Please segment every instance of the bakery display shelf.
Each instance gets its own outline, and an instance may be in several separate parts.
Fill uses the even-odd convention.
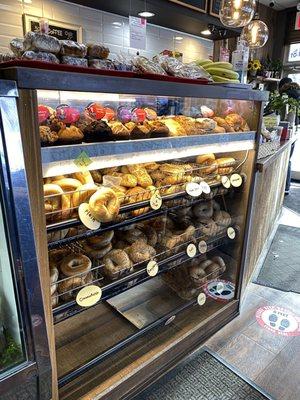
[[[246,132],[218,134],[211,133],[206,135],[151,139],[130,140],[124,141],[95,143],[91,144],[79,144],[59,146],[45,147],[41,148],[43,178],[77,172],[78,168],[75,161],[85,152],[91,162],[87,167],[90,170],[98,169],[136,163],[143,163],[148,161],[162,161],[185,157],[195,156],[206,153],[219,153],[254,149],[256,132],[254,131]]]
[[[167,325],[172,322],[177,315],[194,306],[203,307],[206,306],[199,306],[197,297],[188,301],[178,298],[174,292],[170,296],[170,302],[171,310],[135,332],[117,343],[100,354],[78,367],[73,369],[58,379],[58,384],[59,388],[64,386],[81,375],[88,371],[95,366],[99,364],[107,358],[144,335],[157,327]],[[167,285],[163,284],[160,288],[160,292],[162,296],[167,292],[171,292]],[[227,273],[223,273],[213,278],[215,279],[220,279]],[[214,301],[211,298],[206,304],[208,307]],[[203,286],[199,287],[199,293],[201,291]],[[174,308],[174,299],[176,305]]]
[[[69,91],[78,91],[108,93],[119,93],[121,87],[124,94],[153,95],[169,96],[190,97],[241,100],[268,101],[268,92],[252,90],[241,90],[238,88],[213,85],[204,85],[196,83],[193,81],[189,84],[184,83],[179,79],[173,82],[166,80],[164,75],[162,80],[144,79],[120,76],[99,75],[88,73],[81,74],[77,72],[65,71],[59,71],[21,66],[8,66],[0,69],[0,74],[1,78],[8,79],[16,81],[19,89],[43,89]]]
[[[178,248],[179,252],[176,254],[172,254],[158,262],[158,269],[157,276],[171,269],[179,267],[182,263],[191,259],[187,254],[187,246],[190,244],[196,244],[205,239],[207,246],[207,250],[205,254],[200,253],[198,250],[194,258],[201,260],[208,253],[227,243],[228,239],[226,228],[213,237],[207,238],[207,236],[199,237],[180,244],[174,248],[155,255],[154,259],[159,259],[165,254],[173,253]],[[102,272],[99,273],[100,277],[85,285],[76,288],[76,292],[83,287],[92,284],[100,284],[102,291],[101,301],[107,300],[136,286],[153,278],[147,272],[147,262],[143,262],[135,265],[134,267],[139,270],[122,277],[115,281],[109,282],[104,280]],[[79,307],[74,299],[63,304],[59,305],[53,309],[54,323],[56,324],[64,320],[74,316],[86,310],[86,308]],[[103,265],[92,267],[92,271],[98,271],[103,269]],[[65,278],[54,283],[57,284],[70,278]],[[238,231],[238,227],[236,225],[234,230]],[[174,262],[180,262],[180,263],[174,265]],[[67,292],[60,295],[62,296],[67,294]],[[104,281],[103,287],[100,283]]]

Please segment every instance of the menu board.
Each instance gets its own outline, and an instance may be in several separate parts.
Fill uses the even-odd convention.
[[[222,0],[210,0],[210,12],[209,10],[210,15],[212,15],[216,17],[219,17],[219,11],[221,7]]]
[[[170,1],[195,10],[206,13],[207,11],[207,4],[208,0],[168,0]]]

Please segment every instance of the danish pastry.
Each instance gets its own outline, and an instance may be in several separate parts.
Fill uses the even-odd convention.
[[[142,167],[139,165],[128,165],[127,167],[130,173],[136,177],[137,178],[138,186],[139,184],[142,188],[146,188],[149,186],[153,185],[153,182],[151,178],[146,169]]]
[[[82,184],[93,183],[94,183],[93,177],[92,176],[90,172],[91,171],[83,171],[79,172],[76,172],[73,174],[75,178],[81,182]]]
[[[225,132],[234,132],[234,128],[223,118],[219,117],[213,117],[213,119],[217,124],[219,126],[225,129]]]

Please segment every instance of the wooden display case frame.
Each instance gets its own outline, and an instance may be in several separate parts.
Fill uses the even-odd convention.
[[[52,399],[58,399],[58,387],[55,342],[55,336],[51,303],[46,226],[42,185],[43,175],[42,171],[43,157],[49,156],[50,149],[46,149],[41,156],[37,114],[37,89],[111,93],[120,93],[146,95],[155,95],[206,98],[246,100],[256,101],[257,110],[257,131],[251,136],[254,151],[257,147],[262,117],[263,104],[267,99],[267,93],[223,85],[205,85],[168,82],[146,79],[118,77],[70,72],[66,72],[19,67],[1,69],[0,74],[4,79],[16,80],[19,94],[18,103],[18,110],[23,144],[25,164],[31,202],[31,208],[43,295],[52,365]],[[120,399],[129,399],[139,391],[172,367],[214,333],[238,315],[239,310],[243,271],[247,247],[249,224],[251,209],[256,157],[256,150],[252,163],[252,180],[250,185],[245,232],[242,251],[241,262],[238,268],[238,282],[235,299],[223,307],[221,311],[200,323],[190,331],[180,335],[157,354],[150,354],[148,359],[141,364],[132,363],[132,369],[127,370],[127,377],[107,376],[105,381],[86,388],[87,394],[80,398],[103,398]],[[77,393],[75,388],[71,386],[61,391],[60,398],[70,398]],[[219,143],[227,143],[230,152],[231,137],[221,135],[216,135],[215,140]],[[127,145],[130,149],[141,146],[139,140]],[[148,150],[157,143],[155,138],[148,145]],[[201,140],[206,144],[203,136]],[[246,139],[240,138],[241,142]]]

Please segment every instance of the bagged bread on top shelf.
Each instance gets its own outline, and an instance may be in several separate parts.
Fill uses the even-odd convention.
[[[21,57],[24,51],[24,39],[16,38],[15,38],[11,40],[10,44],[10,48],[16,57]]]
[[[70,40],[60,40],[60,44],[61,46],[60,51],[60,55],[62,56],[66,56],[83,58],[85,57],[87,53],[87,49],[86,45]]]
[[[104,59],[108,58],[110,52],[108,48],[101,44],[90,43],[88,44],[87,45],[87,55],[89,58]]]
[[[167,75],[166,71],[159,65],[159,63],[150,60],[145,57],[140,56],[136,56],[133,60],[133,64],[138,72],[145,73],[156,74],[163,75]]]
[[[61,45],[60,41],[56,38],[52,36],[45,34],[37,32],[27,32],[24,38],[24,50],[27,51],[44,52],[49,53],[56,54],[60,53]]]
[[[29,50],[30,51],[25,51],[22,56],[23,59],[34,60],[38,61],[42,61],[52,63],[59,64],[59,60],[54,54],[46,52],[40,52],[42,51],[37,52]]]
[[[212,79],[209,73],[195,63],[186,64],[176,58],[163,55],[159,55],[154,57],[154,61],[160,65],[168,74],[177,77],[196,79],[204,78],[210,80]]]

